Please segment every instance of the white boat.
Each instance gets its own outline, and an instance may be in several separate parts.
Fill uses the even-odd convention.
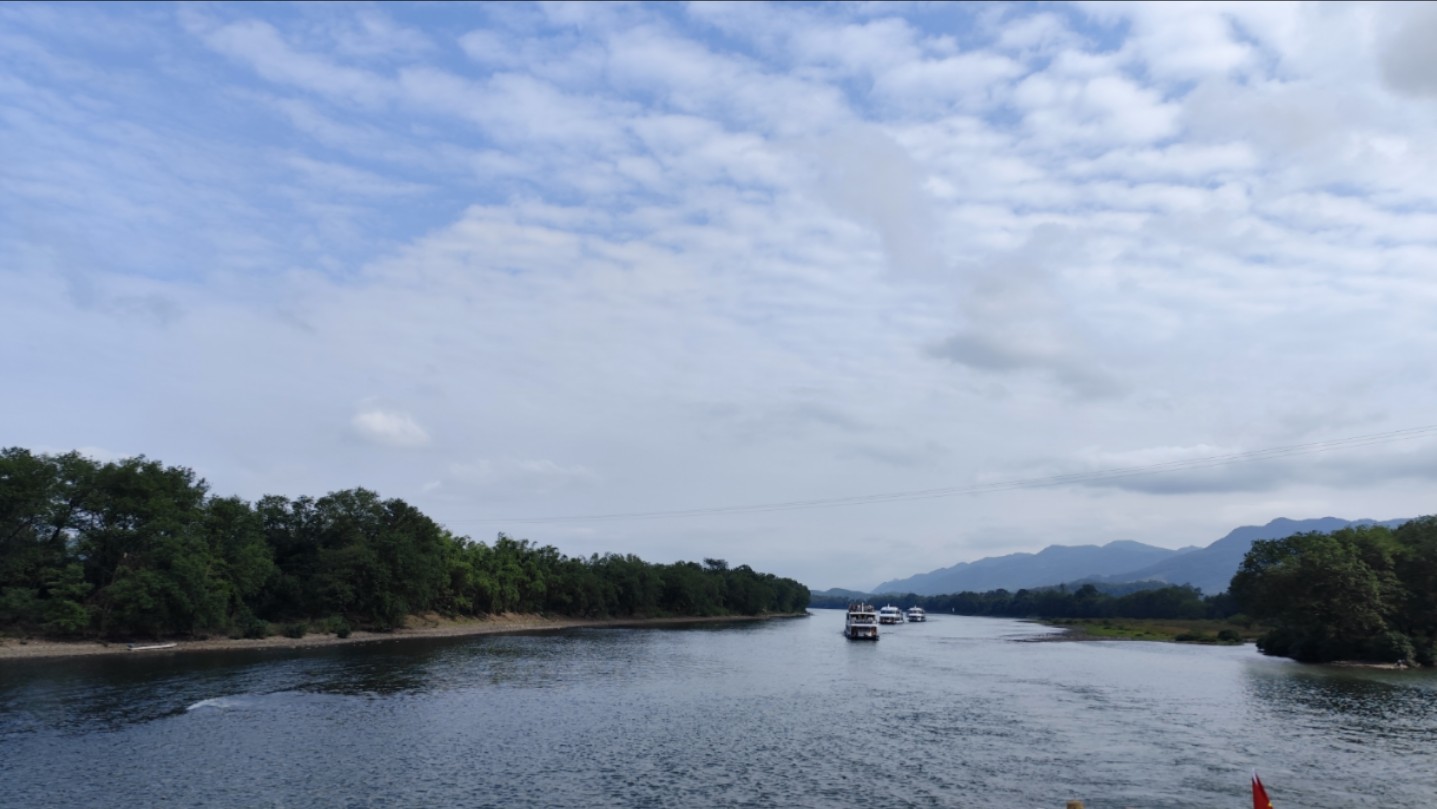
[[[175,648],[178,644],[171,642],[169,643],[159,643],[146,645],[128,644],[128,651],[150,651],[170,649]]]
[[[906,615],[908,622],[926,622],[926,612],[920,607],[915,605],[907,610]]]
[[[890,604],[883,607],[878,610],[878,620],[880,624],[901,624],[903,621],[903,614],[900,608]]]
[[[877,614],[871,605],[861,602],[852,602],[848,607],[845,624],[844,635],[851,640],[859,639],[876,641],[879,637],[879,627]]]

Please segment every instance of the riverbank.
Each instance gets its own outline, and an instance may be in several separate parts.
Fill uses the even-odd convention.
[[[593,627],[648,627],[765,620],[808,616],[806,612],[795,614],[751,616],[689,617],[596,620],[508,614],[483,618],[446,618],[435,615],[411,616],[406,627],[387,632],[354,631],[343,639],[332,633],[317,633],[298,638],[275,636],[259,639],[208,638],[204,639],[167,639],[163,649],[133,650],[128,643],[108,641],[64,641],[28,638],[0,638],[0,661],[117,655],[143,655],[260,649],[295,649],[432,638],[547,631]],[[150,645],[154,642],[143,642],[135,645]]]
[[[1031,639],[1035,641],[1073,641],[1128,640],[1217,645],[1239,645],[1255,642],[1262,633],[1261,628],[1203,619],[1185,620],[1133,619],[1059,619],[1039,622],[1045,625],[1064,630],[1058,634]],[[1414,663],[1406,662],[1331,661],[1320,665],[1339,667],[1387,670],[1403,670],[1422,667]]]
[[[1254,641],[1263,633],[1261,628],[1208,619],[1137,619],[1115,618],[1071,618],[1040,621],[1045,625],[1065,630],[1055,639],[1068,640],[1130,640],[1227,645],[1236,645]]]

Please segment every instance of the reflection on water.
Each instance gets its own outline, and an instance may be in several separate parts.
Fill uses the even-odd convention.
[[[1414,751],[1437,744],[1437,680],[1426,672],[1320,668],[1287,669],[1278,674],[1270,671],[1250,671],[1246,685],[1255,705],[1268,720],[1299,731],[1320,733],[1332,741],[1360,749],[1378,740],[1395,750]]]
[[[617,629],[384,643],[343,648],[25,663],[0,669],[0,774],[5,806],[151,805],[218,806],[829,807],[1056,806],[1078,797],[1094,808],[1242,806],[1250,769],[1259,769],[1277,805],[1425,807],[1436,792],[1429,755],[1437,736],[1437,679],[1425,672],[1381,672],[1304,667],[1240,649],[1137,643],[1021,643],[1051,630],[1021,622],[945,617],[889,629],[879,644],[852,644],[840,637],[841,612],[817,611],[812,619],[676,629]]]

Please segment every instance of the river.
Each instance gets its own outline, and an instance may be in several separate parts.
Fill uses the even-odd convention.
[[[1306,666],[1261,656],[1251,647],[1209,647],[1133,642],[1043,642],[1053,630],[1023,622],[937,615],[927,623],[886,627],[880,643],[846,642],[838,611],[816,610],[810,618],[672,628],[583,629],[556,633],[403,641],[321,649],[12,661],[0,665],[0,807],[42,807],[587,807],[1012,807],[1060,809],[1072,798],[1091,808],[1250,806],[1249,773],[1259,771],[1276,807],[1430,809],[1437,793],[1437,677],[1426,671],[1379,671]]]

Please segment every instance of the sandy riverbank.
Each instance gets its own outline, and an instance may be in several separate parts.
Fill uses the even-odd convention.
[[[161,650],[134,651],[124,642],[82,641],[61,641],[37,639],[0,638],[0,661],[104,655],[146,655],[228,650],[305,648],[394,641],[416,638],[452,637],[521,632],[548,631],[586,627],[638,627],[778,619],[805,615],[744,616],[595,620],[544,617],[539,615],[504,615],[481,618],[450,619],[432,615],[412,616],[406,627],[389,632],[354,631],[347,639],[331,634],[313,634],[300,638],[274,636],[262,639],[173,639],[174,647]]]

